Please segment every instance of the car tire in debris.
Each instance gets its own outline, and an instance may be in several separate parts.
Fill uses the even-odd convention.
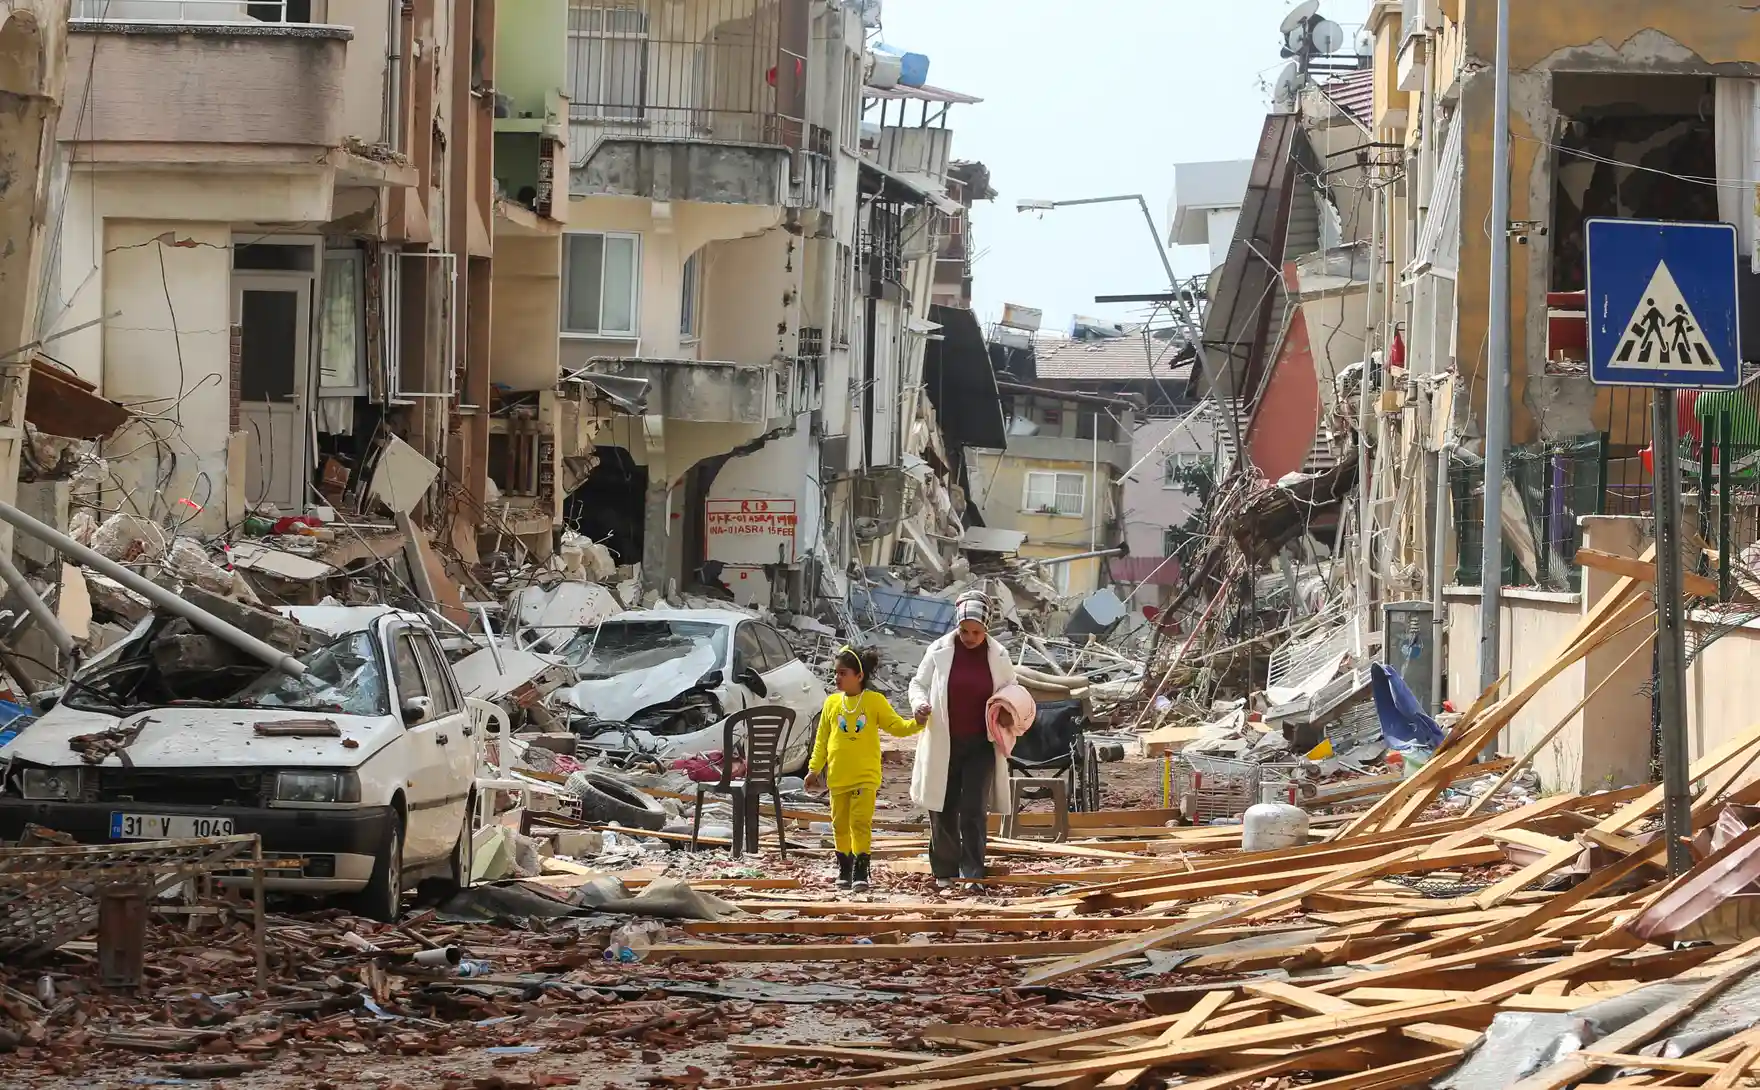
[[[564,789],[580,800],[583,818],[588,821],[613,823],[632,828],[654,831],[663,829],[668,817],[660,803],[628,781],[601,771],[576,772],[569,776]]]
[[[400,812],[393,808],[387,826],[387,832],[377,856],[372,874],[367,886],[357,897],[357,909],[363,916],[383,922],[395,922],[401,914],[403,892],[402,859],[404,836],[404,820]]]

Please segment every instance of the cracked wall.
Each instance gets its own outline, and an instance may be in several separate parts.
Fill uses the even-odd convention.
[[[1760,3],[1750,0],[1563,0],[1549,4],[1514,4],[1511,31],[1512,220],[1552,222],[1555,182],[1551,144],[1560,113],[1553,101],[1557,74],[1685,75],[1760,78]],[[1461,84],[1460,115],[1468,126],[1465,132],[1459,279],[1459,367],[1472,382],[1475,411],[1483,420],[1491,242],[1488,235],[1491,188],[1493,73],[1490,63],[1495,39],[1495,4],[1488,0],[1464,0],[1466,71]],[[1624,392],[1594,387],[1582,376],[1545,376],[1546,288],[1551,278],[1550,239],[1535,239],[1531,245],[1511,247],[1511,437],[1514,444],[1599,431],[1637,411]]]

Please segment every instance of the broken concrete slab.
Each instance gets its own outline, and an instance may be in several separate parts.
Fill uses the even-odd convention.
[[[368,497],[394,513],[409,514],[427,493],[440,473],[439,468],[409,444],[393,436],[382,447],[368,489]]]

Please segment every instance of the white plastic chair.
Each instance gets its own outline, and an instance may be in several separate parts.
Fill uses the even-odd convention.
[[[489,816],[485,812],[488,798],[496,791],[518,792],[521,807],[531,804],[528,782],[511,777],[513,765],[511,725],[507,712],[494,703],[474,697],[465,697],[465,705],[472,718],[473,730],[477,740],[476,746],[477,764],[475,806],[472,818],[473,831],[483,828]],[[497,764],[489,764],[486,750],[492,724],[497,730]]]

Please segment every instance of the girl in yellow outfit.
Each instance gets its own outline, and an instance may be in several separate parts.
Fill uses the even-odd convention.
[[[882,779],[880,731],[902,738],[922,731],[928,717],[920,715],[913,721],[900,716],[882,694],[869,688],[869,680],[879,661],[873,650],[856,651],[846,645],[835,656],[836,692],[829,696],[823,706],[809,768],[813,783],[825,782],[831,793],[834,838],[839,869],[838,889],[868,890],[873,817],[877,789]]]

